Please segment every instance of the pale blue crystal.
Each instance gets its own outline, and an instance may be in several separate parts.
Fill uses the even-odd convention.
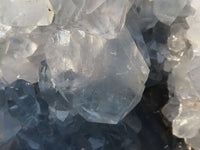
[[[23,80],[17,80],[17,81],[13,83],[8,87],[5,90],[5,97],[8,104],[10,114],[14,117],[18,119],[23,125],[28,127],[35,126],[38,124],[38,120],[37,116],[40,111],[39,105],[36,98],[34,87],[32,84]]]

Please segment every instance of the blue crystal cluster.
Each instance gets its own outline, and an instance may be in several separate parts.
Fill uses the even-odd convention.
[[[196,0],[70,0],[0,0],[0,150],[179,150],[186,150],[191,149],[190,145],[196,150],[200,148],[199,112],[200,108],[199,99],[200,87],[198,83],[199,59],[199,25],[200,3]],[[177,139],[172,133],[177,136],[185,139]]]
[[[147,107],[148,102],[143,101],[141,104],[118,124],[114,125],[91,123],[88,122],[79,115],[69,116],[63,121],[49,117],[50,111],[48,108],[49,106],[43,98],[37,84],[34,85],[24,80],[18,80],[1,90],[1,98],[5,101],[1,101],[1,113],[5,113],[3,117],[0,113],[1,124],[0,129],[1,132],[0,137],[1,143],[0,149],[3,150],[73,150],[111,150],[109,149],[118,150],[123,150],[144,149],[148,148],[155,149],[160,149],[169,144],[169,148],[174,145],[170,145],[170,138],[165,134],[165,127],[160,125],[153,113],[158,106]],[[165,91],[164,87],[155,87],[155,89],[160,95],[164,95],[163,91]],[[149,97],[149,91],[147,91],[144,98]],[[152,97],[152,101],[156,99],[159,101],[159,95],[158,98]],[[161,133],[165,135],[164,137],[160,137]],[[4,124],[4,127],[2,131],[2,124]],[[53,90],[52,93],[57,94]],[[152,111],[148,108],[154,109]]]

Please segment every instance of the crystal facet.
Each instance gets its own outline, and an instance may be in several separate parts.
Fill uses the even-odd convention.
[[[36,98],[34,87],[29,83],[23,80],[17,80],[17,81],[13,83],[8,87],[5,90],[5,94],[6,100],[8,104],[9,109],[8,109],[11,115],[19,120],[23,125],[28,127],[35,126],[38,124],[37,114],[39,114],[40,110],[39,105]]]
[[[172,25],[171,24],[181,12],[182,10],[185,6],[187,2],[187,0],[154,0],[154,12],[157,18],[162,22],[168,25]]]
[[[43,25],[48,25],[52,22],[54,14],[53,9],[49,0],[44,0],[40,1],[36,0],[0,0],[0,22],[6,25],[15,26],[24,26],[22,27],[38,25],[40,26]]]
[[[66,97],[66,101],[71,101],[67,97],[68,93],[74,95],[72,100],[73,106],[76,110],[88,120],[95,122],[116,123],[122,118],[139,102],[144,88],[144,84],[147,78],[149,70],[147,66],[127,30],[124,29],[116,39],[108,40],[97,36],[97,37],[89,35],[82,31],[60,31],[54,34],[45,48],[47,63],[49,66],[53,80],[57,89],[61,91]],[[63,44],[63,37],[65,42]],[[53,50],[57,48],[57,51]]]

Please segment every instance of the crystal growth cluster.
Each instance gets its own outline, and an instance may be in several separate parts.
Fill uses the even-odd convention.
[[[115,124],[124,118],[139,102],[145,87],[144,85],[148,77],[149,69],[144,59],[127,28],[124,26],[127,14],[134,1],[124,0],[99,0],[95,1],[89,0],[80,1],[72,0],[44,0],[40,1],[36,0],[0,0],[0,56],[1,104],[0,111],[1,117],[0,136],[1,134],[0,143],[3,143],[17,134],[18,138],[23,139],[26,144],[33,149],[43,149],[36,139],[29,133],[42,126],[43,121],[48,125],[51,122],[58,122],[62,126],[67,126],[73,118],[79,114],[87,120],[93,122]],[[49,122],[42,119],[48,117]]]
[[[200,87],[199,83],[200,63],[200,0],[194,0],[0,0],[0,150],[7,150],[119,150],[141,150],[180,149],[169,143],[173,138],[165,131],[166,127],[172,128],[172,133],[176,136],[184,139],[187,144],[196,150],[200,150]],[[157,112],[161,115],[162,123],[158,123]]]
[[[169,95],[170,99],[168,104],[163,108],[163,112],[170,121],[172,121],[173,133],[177,136],[183,138],[194,148],[198,150],[200,147],[199,143],[200,137],[200,128],[199,124],[200,120],[199,115],[200,110],[199,103],[200,98],[199,95],[199,79],[200,55],[199,51],[200,45],[199,41],[200,37],[199,31],[200,7],[200,2],[197,0],[192,0],[188,5],[183,11],[183,15],[176,19],[176,21],[171,25],[170,30],[170,35],[168,38],[167,44],[169,53],[168,54],[164,69],[171,72],[169,76],[168,82],[169,90]]]

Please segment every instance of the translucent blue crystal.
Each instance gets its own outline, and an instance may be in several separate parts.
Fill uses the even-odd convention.
[[[10,114],[14,117],[18,119],[22,124],[23,125],[28,127],[35,126],[39,123],[38,122],[37,116],[40,110],[36,97],[35,93],[34,86],[28,82],[27,82],[23,80],[17,80],[8,87],[6,87],[5,92],[6,101],[7,101]]]

